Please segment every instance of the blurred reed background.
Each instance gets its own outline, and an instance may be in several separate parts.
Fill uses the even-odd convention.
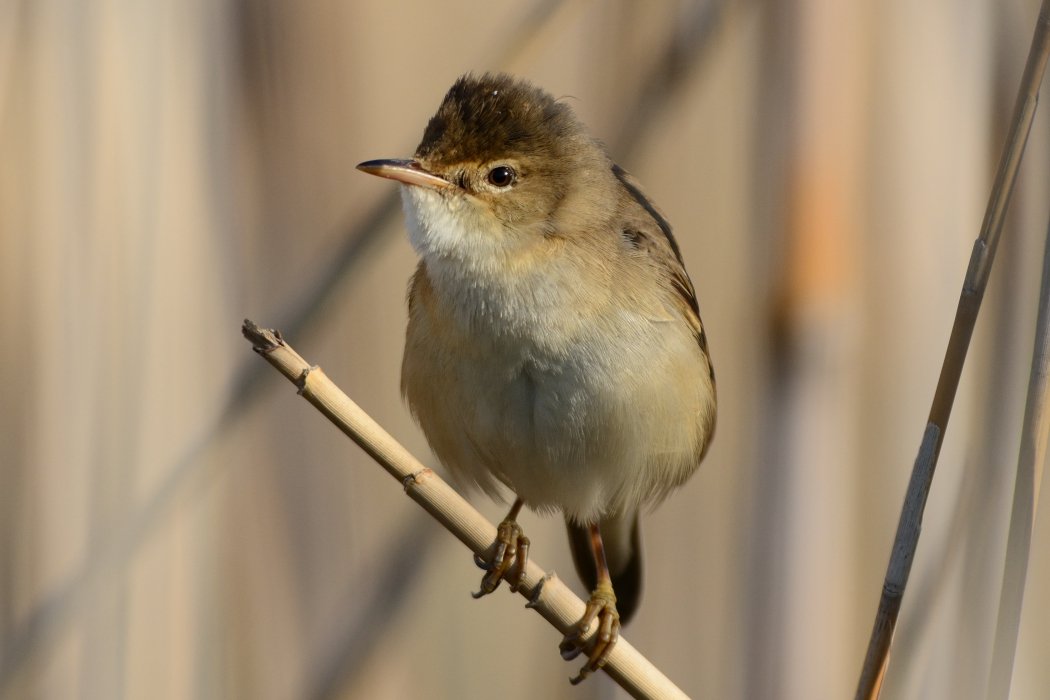
[[[693,698],[813,699],[853,697],[901,505],[1035,21],[1037,0],[541,0],[531,3],[317,0],[0,0],[0,695],[4,698],[612,698],[621,693],[604,675],[571,688],[555,632],[505,592],[473,602],[479,574],[465,549],[423,516],[378,467],[292,392],[240,339],[242,317],[277,328],[412,451],[433,463],[398,394],[406,282],[415,264],[389,183],[354,172],[363,159],[409,156],[448,85],[462,72],[506,68],[568,98],[576,111],[669,214],[696,286],[719,378],[720,422],[711,452],[692,481],[644,521],[648,566],[645,603],[626,636]],[[1035,125],[940,463],[882,697],[983,699],[994,629],[1050,196],[1050,112],[1044,104]],[[1046,697],[1050,689],[1050,525],[1045,498],[1035,529],[1012,697]],[[536,558],[577,587],[560,520],[524,516]],[[495,520],[503,507],[474,499]]]

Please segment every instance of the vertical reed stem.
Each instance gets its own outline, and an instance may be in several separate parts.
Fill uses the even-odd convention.
[[[888,662],[893,634],[921,530],[921,520],[980,306],[983,298],[1018,170],[1036,109],[1039,88],[1050,50],[1050,0],[1043,0],[1008,134],[1001,157],[979,237],[975,242],[920,451],[914,467],[901,515],[876,618],[856,694],[856,700],[873,700],[878,697]]]

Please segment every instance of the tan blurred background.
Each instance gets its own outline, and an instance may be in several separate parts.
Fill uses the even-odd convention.
[[[530,3],[320,0],[0,0],[0,698],[172,699],[615,698],[621,693],[604,675],[571,688],[555,631],[506,592],[471,601],[480,574],[464,548],[422,515],[395,484],[252,353],[238,331],[243,317],[277,328],[425,462],[434,462],[398,396],[406,282],[415,264],[389,184],[354,171],[360,160],[409,156],[448,85],[463,72],[507,68],[562,96],[670,215],[699,296],[719,381],[720,417],[713,449],[692,481],[644,521],[648,564],[645,602],[626,636],[692,698],[823,699],[852,697],[908,477],[922,434],[972,242],[976,236],[1035,19],[1037,0],[541,0]],[[1037,119],[937,474],[883,698],[983,698],[994,628],[1050,199],[1050,116],[1045,104]],[[1045,493],[1033,545],[1012,698],[1050,696],[1050,524]],[[524,516],[536,559],[577,586],[560,521]],[[473,499],[494,520],[502,507]]]

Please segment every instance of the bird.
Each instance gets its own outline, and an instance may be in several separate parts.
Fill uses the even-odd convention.
[[[508,74],[469,74],[456,80],[427,124],[413,158],[362,162],[357,169],[399,182],[408,238],[419,259],[408,289],[408,319],[401,377],[401,392],[435,455],[460,485],[502,500],[502,487],[516,496],[499,529],[491,559],[475,559],[486,570],[475,598],[493,592],[503,579],[514,592],[524,581],[530,543],[517,521],[522,508],[564,516],[576,570],[591,593],[582,619],[559,645],[566,661],[587,651],[587,661],[572,681],[575,685],[603,666],[641,599],[643,566],[639,515],[659,503],[695,472],[709,448],[716,422],[715,377],[694,288],[668,220],[633,177],[617,165],[566,102],[527,81]],[[591,649],[583,642],[593,623],[599,625]]]

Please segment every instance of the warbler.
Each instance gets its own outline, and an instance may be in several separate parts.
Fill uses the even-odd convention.
[[[565,516],[576,570],[592,592],[579,627],[561,641],[561,655],[570,660],[584,651],[582,639],[595,621],[600,627],[575,684],[605,664],[625,623],[640,604],[642,561],[639,514],[643,506],[659,502],[694,473],[710,445],[716,418],[715,379],[694,289],[668,221],[632,176],[616,165],[567,104],[530,83],[505,74],[467,75],[456,81],[429,122],[412,160],[368,160],[358,169],[400,182],[409,240],[420,258],[408,290],[408,323],[401,379],[401,391],[436,456],[460,483],[499,498],[502,484],[517,498],[498,530],[498,544],[476,597],[492,592],[505,577],[514,591],[524,580],[529,544],[516,521],[522,507]]]

